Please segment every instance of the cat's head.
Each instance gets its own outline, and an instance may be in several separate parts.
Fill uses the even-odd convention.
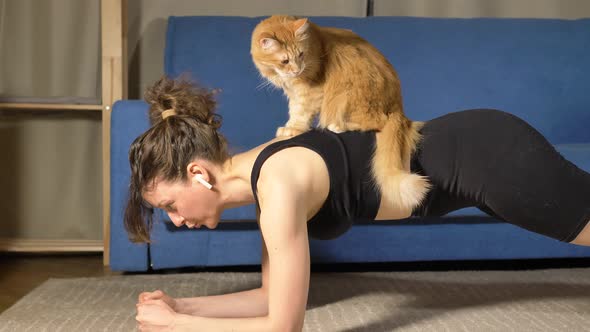
[[[299,18],[291,16],[279,15],[274,15],[262,21],[257,25],[252,34],[251,51],[253,61],[264,76],[269,77],[277,75],[284,79],[288,79],[300,76],[313,67],[308,65],[314,60],[310,59],[311,53],[311,24],[307,18]]]

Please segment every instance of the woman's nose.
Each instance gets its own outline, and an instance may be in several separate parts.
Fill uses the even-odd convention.
[[[177,214],[173,213],[169,213],[169,216],[171,220],[176,227],[181,227],[184,223],[184,218]]]

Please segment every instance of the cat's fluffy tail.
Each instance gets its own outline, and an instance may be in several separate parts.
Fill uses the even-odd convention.
[[[376,136],[376,146],[373,158],[372,169],[374,178],[377,186],[380,190],[382,196],[388,203],[401,210],[410,212],[421,203],[429,189],[430,185],[427,178],[410,172],[410,163],[411,155],[415,150],[420,138],[419,130],[422,126],[423,122],[411,122],[404,117],[396,117],[390,116],[385,125]]]

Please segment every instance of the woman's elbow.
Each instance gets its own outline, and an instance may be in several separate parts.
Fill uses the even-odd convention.
[[[269,320],[269,327],[270,325],[269,331],[278,332],[298,332],[302,331],[304,323],[304,315],[296,318],[291,319],[281,318],[275,318],[268,316]]]
[[[278,323],[272,324],[270,329],[269,330],[273,332],[301,332],[303,328],[303,322],[295,324],[289,323]]]

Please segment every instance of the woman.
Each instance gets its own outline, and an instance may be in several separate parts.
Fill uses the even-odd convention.
[[[277,139],[241,154],[229,157],[224,139],[217,131],[220,124],[214,113],[215,105],[212,93],[186,82],[163,78],[146,92],[153,126],[133,142],[129,154],[132,171],[129,200],[125,217],[126,227],[133,241],[148,242],[152,207],[163,208],[176,226],[216,228],[223,209],[255,203],[259,209],[258,221],[263,240],[262,251],[262,286],[257,289],[231,294],[193,298],[174,299],[160,291],[140,293],[137,319],[142,330],[179,329],[250,331],[298,331],[302,329],[307,299],[310,271],[308,236],[324,239],[336,237],[346,231],[355,219],[391,220],[417,216],[443,215],[453,210],[469,206],[476,206],[497,218],[558,240],[590,246],[590,175],[561,157],[540,133],[515,116],[497,110],[474,110],[452,113],[426,122],[421,130],[422,138],[413,155],[411,170],[427,177],[432,187],[422,205],[413,211],[397,210],[382,202],[369,173],[372,152],[369,148],[382,136],[374,132],[348,132],[337,134],[328,131],[314,130],[286,140]]]

